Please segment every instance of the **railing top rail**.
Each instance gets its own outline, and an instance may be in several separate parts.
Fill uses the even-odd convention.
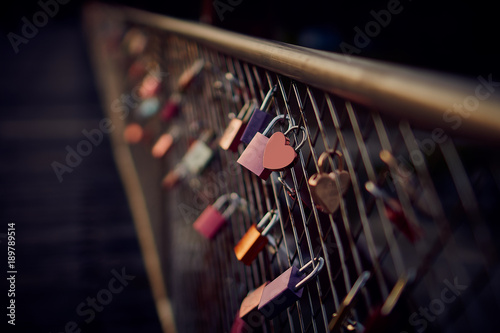
[[[203,24],[191,22],[122,6],[122,14],[126,20],[161,29],[190,39],[224,53],[315,87],[400,118],[405,118],[431,129],[440,128],[479,138],[500,141],[500,94],[493,84],[488,86],[491,74],[475,81],[440,73],[339,54],[315,50],[293,45],[251,37]]]

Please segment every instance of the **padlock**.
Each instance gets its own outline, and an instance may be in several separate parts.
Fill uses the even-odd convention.
[[[259,303],[258,309],[267,319],[271,319],[275,317],[302,297],[303,289],[306,283],[312,280],[320,271],[324,264],[324,259],[320,257],[310,261],[300,269],[299,269],[294,266],[291,267],[267,285],[265,287]],[[312,272],[304,278],[304,272],[311,264],[314,267]],[[316,260],[320,261],[315,268],[313,264]]]
[[[332,152],[323,152],[318,159],[318,163],[319,173],[312,175],[308,182],[310,187],[312,196],[317,208],[321,211],[328,214],[332,214],[339,208],[341,198],[347,190],[350,184],[350,177],[348,172],[343,170],[342,152],[338,151]],[[326,160],[331,153],[338,157],[338,169],[328,173],[326,171]]]
[[[181,133],[181,130],[179,126],[173,126],[168,132],[161,135],[156,142],[152,148],[151,152],[153,157],[158,158],[162,158],[169,150],[178,139]]]
[[[202,70],[205,66],[205,61],[202,59],[198,59],[187,69],[182,73],[177,82],[177,90],[180,92],[184,92],[192,83],[196,77],[200,74]]]
[[[254,105],[254,101],[247,101],[243,107],[238,114],[236,118],[232,118],[224,132],[219,141],[219,146],[224,150],[228,150],[236,152],[241,139],[242,134],[246,127],[249,118],[252,114],[255,108]]]
[[[361,290],[369,279],[371,275],[369,271],[364,271],[358,278],[354,284],[349,292],[344,299],[336,313],[333,314],[330,322],[328,328],[330,332],[340,332],[344,325],[348,317],[350,316],[352,307],[354,306],[358,296]]]
[[[182,101],[182,95],[178,93],[173,93],[166,102],[161,111],[160,114],[161,119],[166,122],[173,118],[174,117],[179,113],[181,101]]]
[[[278,115],[269,123],[267,127],[262,134],[260,133],[256,133],[251,142],[243,152],[237,161],[238,163],[246,168],[264,180],[267,180],[270,174],[271,174],[271,170],[265,169],[263,166],[263,161],[264,151],[267,143],[269,139],[266,135],[271,131],[274,126],[279,120],[285,119],[290,119],[288,115]]]
[[[184,179],[188,174],[195,175],[201,173],[211,160],[214,154],[214,149],[208,144],[214,139],[214,132],[211,130],[205,130],[200,136],[200,137],[191,144],[188,150],[176,167],[166,175],[162,181],[163,186],[170,188],[175,185],[178,181]]]
[[[148,42],[147,35],[141,30],[137,28],[132,28],[124,35],[122,43],[130,55],[136,56],[142,53],[145,49]]]
[[[237,244],[234,248],[234,251],[238,260],[249,266],[268,243],[268,239],[266,236],[279,219],[279,216],[274,209],[265,214],[258,224],[253,224]]]
[[[248,293],[248,294],[243,300],[240,306],[239,313],[239,317],[253,328],[261,326],[263,321],[262,314],[258,311],[258,307],[264,290],[264,288],[270,283],[267,281],[259,287]]]
[[[156,97],[152,97],[146,99],[141,102],[136,110],[136,113],[138,117],[143,119],[147,119],[153,116],[158,112],[160,104],[159,99]]]
[[[405,214],[399,201],[391,197],[382,190],[371,181],[367,181],[365,185],[366,190],[375,197],[383,200],[385,214],[390,222],[412,243],[414,243],[423,237],[423,229],[418,225],[414,222],[408,219]]]
[[[363,332],[366,333],[372,333],[385,332],[389,323],[390,323],[389,317],[392,311],[408,285],[414,281],[416,271],[412,269],[403,274],[398,280],[385,301],[382,306],[377,306],[370,316],[366,321],[364,326],[365,328]]]
[[[161,81],[162,83],[161,77],[154,72],[152,73],[148,73],[144,78],[139,87],[138,94],[140,98],[145,99],[153,97],[158,93],[161,87]]]
[[[226,224],[229,217],[243,201],[234,191],[233,193],[220,196],[213,205],[209,205],[196,220],[193,225],[193,228],[199,232],[204,237],[208,239],[213,239],[222,226]],[[227,209],[221,214],[220,209],[226,204],[228,204]]]
[[[268,140],[264,151],[263,162],[263,167],[272,171],[280,171],[292,166],[295,162],[297,157],[297,152],[303,145],[306,142],[308,134],[306,128],[301,126],[300,130],[304,132],[302,141],[294,148],[289,145],[290,141],[286,136],[294,129],[299,129],[299,126],[291,126],[285,133],[279,132],[275,132]]]
[[[263,133],[263,132],[273,119],[272,115],[266,112],[271,105],[272,99],[277,89],[275,84],[268,92],[263,101],[259,109],[255,109],[241,137],[241,141],[249,145],[256,133]]]
[[[416,183],[411,170],[414,168],[410,165],[406,167],[403,163],[399,164],[397,160],[389,150],[382,150],[379,154],[380,159],[392,170],[392,181],[400,185],[402,189],[406,192],[411,201],[420,211],[428,216],[433,216],[432,206],[428,202],[429,196],[425,194],[425,190],[421,189],[417,190],[415,183]]]

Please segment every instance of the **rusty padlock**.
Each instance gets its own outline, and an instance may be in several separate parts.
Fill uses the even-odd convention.
[[[220,196],[213,205],[208,205],[202,213],[196,220],[193,225],[194,229],[207,239],[213,239],[220,229],[227,223],[228,219],[240,205],[245,204],[244,200],[240,198],[238,194],[233,192],[233,193]],[[228,206],[225,211],[221,214],[220,209],[227,204]]]
[[[318,164],[319,172],[310,177],[308,182],[310,187],[312,196],[317,208],[321,211],[328,214],[332,214],[337,210],[340,205],[341,197],[344,195],[350,184],[350,178],[349,173],[343,170],[342,152],[338,151],[332,152],[323,152],[318,159]],[[338,158],[338,169],[328,173],[326,171],[326,167],[325,162],[330,154],[335,154]]]
[[[263,168],[273,171],[280,171],[293,165],[297,157],[297,152],[303,145],[306,141],[308,136],[307,130],[303,127],[295,126],[291,126],[285,133],[279,132],[275,132],[269,139],[266,144],[263,157]],[[286,137],[291,131],[296,129],[299,129],[304,132],[302,141],[297,144],[294,149],[290,144],[290,140]]]
[[[257,132],[247,147],[243,152],[237,161],[238,163],[246,168],[264,180],[267,180],[272,171],[264,168],[263,163],[264,153],[267,143],[269,139],[266,135],[271,131],[274,126],[279,120],[286,119],[293,119],[286,115],[278,115],[270,122],[262,134]],[[293,124],[293,120],[291,120],[291,124]]]
[[[237,244],[234,248],[234,251],[238,260],[249,266],[268,243],[267,235],[271,229],[279,219],[279,215],[274,209],[265,214],[258,224],[253,224]]]
[[[299,269],[294,266],[291,267],[275,279],[265,286],[261,298],[258,309],[267,319],[272,319],[302,297],[303,289],[306,283],[312,280],[320,271],[324,264],[324,259],[320,257],[319,258],[315,258]],[[305,277],[303,277],[305,270],[311,265],[314,267],[311,273]],[[315,267],[313,262],[319,261]]]
[[[219,141],[219,145],[223,150],[227,150],[235,152],[237,151],[237,148],[241,141],[241,137],[247,125],[249,117],[253,114],[255,107],[254,101],[248,100],[238,114],[236,118],[232,118],[224,132]]]
[[[241,138],[241,141],[249,145],[256,133],[262,133],[269,124],[273,119],[273,116],[267,112],[271,106],[271,102],[275,93],[278,88],[275,84],[267,93],[260,108],[255,110],[252,115]]]

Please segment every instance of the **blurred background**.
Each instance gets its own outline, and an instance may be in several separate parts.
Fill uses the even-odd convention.
[[[27,332],[32,331],[63,332],[68,322],[75,321],[84,332],[161,332],[127,202],[113,159],[108,137],[60,183],[51,166],[54,161],[63,161],[67,153],[65,146],[74,147],[82,138],[82,130],[96,128],[103,115],[81,23],[81,10],[86,1],[71,0],[59,5],[58,12],[30,38],[19,44],[17,54],[8,35],[12,32],[20,36],[24,17],[32,21],[33,16],[47,0],[35,1],[10,1],[2,4],[0,35],[0,136],[1,140],[0,185],[0,270],[3,278],[6,265],[6,241],[7,223],[16,223],[16,264],[18,271],[16,286],[16,327],[9,326],[1,332]],[[498,18],[493,2],[481,1],[470,2],[417,0],[387,1],[328,1],[242,0],[230,10],[219,4],[226,1],[176,1],[131,0],[105,2],[130,6],[171,16],[204,22],[244,34],[335,52],[355,50],[354,55],[440,71],[474,79],[480,75],[499,78]],[[107,287],[114,272],[123,270],[135,278],[103,309],[96,311],[95,319],[88,325],[76,311],[78,305]],[[398,14],[392,15],[390,22],[361,46],[357,28],[363,31],[376,12],[398,5]],[[1,294],[6,294],[7,285],[2,277]]]

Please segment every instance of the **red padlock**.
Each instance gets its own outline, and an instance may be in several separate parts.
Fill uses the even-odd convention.
[[[237,162],[264,180],[267,180],[272,171],[264,168],[263,164],[264,152],[269,139],[266,135],[271,131],[274,126],[279,120],[285,119],[292,119],[288,116],[283,115],[279,115],[273,119],[266,128],[263,133],[256,133],[250,143],[240,156]],[[293,120],[291,120],[291,124],[293,125]]]
[[[279,219],[279,216],[274,209],[265,214],[258,224],[253,224],[234,248],[234,251],[238,260],[249,266],[268,243],[268,238],[266,236]]]
[[[249,293],[242,302],[239,311],[239,316],[241,319],[252,327],[259,327],[262,323],[263,320],[262,315],[258,310],[258,308],[264,289],[270,282],[267,281],[259,287]]]
[[[399,201],[393,198],[392,198],[379,188],[373,183],[373,182],[369,181],[365,183],[365,187],[368,192],[374,196],[383,200],[385,210],[385,214],[390,222],[412,243],[414,243],[421,239],[424,233],[422,228],[414,222],[408,219],[405,214]]]
[[[238,194],[233,192],[234,193],[223,195],[216,200],[214,204],[206,207],[206,208],[193,224],[194,229],[198,231],[203,236],[208,239],[213,239],[223,225],[227,223],[228,219],[238,206],[245,202],[240,198]],[[222,213],[219,211],[225,204],[229,204],[228,208]]]

